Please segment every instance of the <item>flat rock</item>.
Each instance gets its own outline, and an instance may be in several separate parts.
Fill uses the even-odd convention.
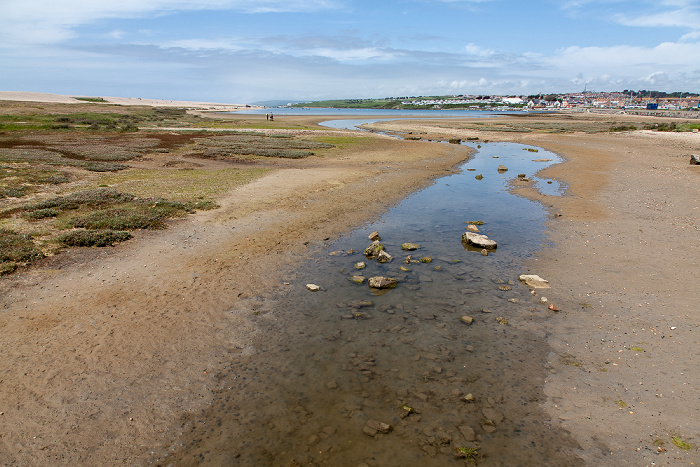
[[[379,234],[378,231],[374,231],[367,237],[371,240],[374,241],[378,241],[381,239]]]
[[[464,425],[459,425],[458,428],[463,437],[467,442],[471,442],[476,440],[476,435],[475,431],[472,427]]]
[[[407,251],[411,251],[416,250],[421,247],[419,246],[421,245],[407,242],[402,244],[402,249]]]
[[[479,232],[479,230],[477,226],[472,224],[470,224],[466,226],[466,229],[472,232],[477,233]]]
[[[550,288],[548,281],[544,279],[537,275],[526,275],[524,274],[519,276],[519,280],[525,282],[529,286],[536,288]]]
[[[493,408],[485,407],[481,410],[485,418],[494,422],[495,423],[499,423],[503,421],[504,419],[504,415],[500,412]]]
[[[363,433],[373,437],[378,434],[386,434],[390,432],[392,428],[389,424],[380,421],[374,420],[368,420],[363,428]]]
[[[479,234],[469,231],[462,234],[462,240],[469,244],[486,249],[497,249],[497,242],[488,238],[486,235]]]
[[[321,288],[321,287],[315,284],[313,284],[309,283],[311,284],[306,284],[306,288],[310,291],[315,292],[319,291]]]
[[[369,287],[380,289],[384,289],[393,288],[397,286],[397,281],[394,279],[381,276],[371,277],[368,281]]]

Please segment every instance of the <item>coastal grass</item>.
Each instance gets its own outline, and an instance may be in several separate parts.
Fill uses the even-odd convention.
[[[35,258],[43,256],[41,250],[36,247],[30,235],[21,233],[10,229],[0,228],[0,275],[8,274],[14,272],[21,264],[26,263]]]
[[[246,156],[297,159],[304,158],[315,154],[314,150],[334,148],[332,144],[300,138],[289,135],[268,135],[248,132],[231,134],[216,137],[196,138],[196,142],[191,155],[204,158],[223,160],[231,159],[235,160]]]
[[[2,226],[0,232],[0,273],[5,274],[13,272],[21,265],[25,265],[46,254],[55,254],[67,246],[109,246],[131,238],[131,230],[158,230],[166,228],[169,220],[183,217],[198,211],[219,208],[216,203],[201,196],[191,200],[177,201],[155,197],[141,197],[104,186],[49,198],[29,204],[14,207],[0,212]]]
[[[186,169],[132,169],[128,171],[103,175],[89,185],[96,188],[100,185],[108,185],[112,188],[128,192],[138,197],[146,198],[167,195],[169,199],[194,202],[204,199],[211,199],[262,176],[270,170],[263,168],[230,168],[212,169],[188,168]]]
[[[18,198],[37,191],[44,185],[56,185],[66,183],[70,181],[69,177],[64,173],[56,169],[48,167],[33,167],[29,165],[10,165],[0,164],[0,199],[13,197]]]

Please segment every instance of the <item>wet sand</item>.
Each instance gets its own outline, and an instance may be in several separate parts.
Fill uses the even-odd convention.
[[[148,233],[110,250],[73,252],[33,270],[0,280],[3,359],[0,364],[0,452],[7,465],[67,464],[145,464],[181,448],[182,422],[211,408],[223,372],[261,335],[250,315],[256,312],[255,298],[284,285],[284,271],[303,261],[309,246],[320,246],[366,221],[468,157],[464,148],[411,141],[400,142],[377,137],[375,144],[342,160],[310,158],[293,167],[283,167],[221,199],[222,210],[198,214],[162,232]],[[543,147],[564,157],[568,162],[547,169],[546,177],[561,179],[569,186],[566,197],[541,196],[526,186],[514,189],[550,207],[549,237],[554,247],[536,253],[527,270],[548,279],[552,288],[543,293],[560,311],[543,320],[519,325],[532,327],[550,346],[544,408],[555,426],[570,431],[581,449],[573,452],[589,465],[689,465],[697,459],[700,442],[698,378],[692,362],[697,350],[699,292],[693,281],[700,259],[697,243],[700,213],[696,199],[700,168],[688,166],[687,154],[700,151],[700,134],[623,133],[570,134],[478,132],[480,139],[516,141]],[[465,137],[476,133],[433,127],[421,122],[430,133]],[[674,446],[671,435],[695,446],[687,451]]]

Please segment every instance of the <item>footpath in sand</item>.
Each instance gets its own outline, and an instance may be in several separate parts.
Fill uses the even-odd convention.
[[[553,312],[544,329],[553,351],[547,364],[551,375],[545,382],[546,407],[553,420],[571,432],[582,448],[576,453],[589,465],[698,465],[700,461],[700,374],[696,370],[700,347],[700,288],[696,287],[700,265],[700,166],[689,164],[690,154],[700,152],[700,134],[641,131],[622,133],[506,133],[463,130],[460,123],[415,123],[406,129],[406,123],[396,122],[372,126],[446,137],[475,137],[497,141],[514,141],[541,147],[561,155],[567,162],[545,169],[541,176],[561,180],[568,186],[565,196],[545,196],[530,189],[527,183],[514,183],[515,192],[539,201],[550,210],[548,238],[552,246],[535,254],[526,273],[537,274],[548,280],[551,288],[536,290],[562,311]],[[546,123],[551,126],[569,123],[550,116]],[[613,122],[615,116],[598,117]]]

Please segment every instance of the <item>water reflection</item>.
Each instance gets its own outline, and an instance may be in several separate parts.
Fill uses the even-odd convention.
[[[290,287],[251,304],[259,314],[254,319],[260,330],[258,343],[221,375],[223,389],[216,404],[200,419],[186,426],[185,447],[173,456],[178,463],[254,465],[331,465],[335,466],[464,465],[473,448],[479,465],[579,465],[565,450],[576,446],[566,433],[550,427],[541,409],[544,362],[549,351],[542,337],[517,324],[533,314],[529,290],[518,282],[521,261],[542,245],[542,231],[546,213],[540,205],[507,192],[511,177],[531,173],[559,160],[556,155],[540,149],[536,156],[552,162],[533,162],[533,153],[520,144],[483,144],[474,158],[463,165],[461,173],[438,179],[433,185],[410,196],[376,222],[345,235],[304,265],[285,274]],[[482,221],[481,231],[498,242],[498,249],[487,256],[464,248],[460,240],[468,221]],[[368,234],[377,229],[393,261],[383,264],[365,259],[361,252],[369,243]],[[386,294],[374,295],[367,285],[349,281],[351,275],[393,277],[400,283]],[[419,243],[420,249],[405,253],[400,247],[405,242]],[[307,283],[319,284],[323,290],[313,293],[304,289]],[[354,267],[360,260],[367,264],[362,270]],[[466,325],[463,315],[475,320]]]

